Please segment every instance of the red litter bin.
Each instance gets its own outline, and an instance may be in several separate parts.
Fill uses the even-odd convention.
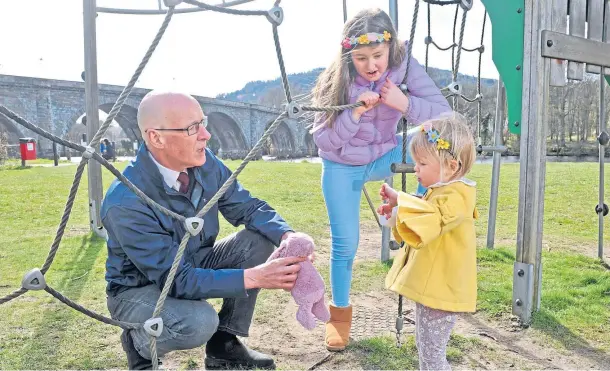
[[[36,143],[35,139],[31,138],[19,138],[21,158],[22,162],[22,166],[25,166],[25,160],[36,160]]]

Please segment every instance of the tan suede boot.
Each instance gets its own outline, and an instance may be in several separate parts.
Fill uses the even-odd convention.
[[[344,350],[348,343],[352,320],[352,306],[344,307],[336,307],[331,304],[329,307],[331,316],[329,321],[326,325],[326,334],[325,341],[327,350],[332,351],[340,351]]]

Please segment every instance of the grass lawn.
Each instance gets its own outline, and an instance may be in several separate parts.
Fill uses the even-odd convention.
[[[544,231],[542,310],[535,314],[532,326],[549,345],[566,351],[591,346],[602,352],[610,353],[610,273],[593,257],[597,249],[597,217],[596,213],[598,164],[580,164],[550,163],[547,167]],[[29,292],[21,297],[0,306],[1,329],[0,334],[0,369],[59,369],[126,368],[117,334],[119,330],[91,319],[67,307],[44,292]],[[53,168],[33,167],[19,170],[8,168],[0,172],[0,297],[18,289],[24,273],[43,264],[59,223],[76,167],[66,166]],[[256,196],[269,201],[295,229],[310,233],[319,244],[328,243],[328,222],[320,187],[320,165],[305,163],[272,163],[259,161],[249,164],[240,177],[241,182]],[[85,307],[106,315],[104,269],[106,254],[104,241],[88,234],[87,182],[83,179],[66,233],[54,263],[46,276],[48,285]],[[512,292],[512,275],[517,217],[519,164],[502,165],[496,237],[498,250],[479,249],[479,311],[492,321],[509,321]],[[417,368],[416,353],[411,337],[402,349],[388,349],[392,339],[381,337],[355,343],[350,349],[365,368]],[[485,244],[491,165],[476,165],[470,177],[479,183],[478,205],[481,217],[476,224],[480,248]],[[380,290],[388,265],[366,260],[354,272],[354,291]],[[477,347],[476,340],[453,336],[449,359],[459,360],[462,353]],[[361,212],[363,223],[375,223],[364,197]],[[278,298],[271,292],[262,292],[261,309],[271,305]],[[236,229],[222,220],[220,238]],[[371,196],[376,197],[380,182],[367,185]],[[318,262],[322,274],[327,279],[327,262]],[[104,170],[104,189],[114,178]],[[240,162],[228,161],[230,167],[235,168]],[[605,233],[609,237],[610,228],[606,222]],[[412,189],[415,183],[410,179],[409,184]]]

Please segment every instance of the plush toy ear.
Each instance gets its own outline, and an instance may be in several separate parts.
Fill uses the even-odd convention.
[[[282,241],[282,242],[278,248],[271,254],[267,261],[270,261],[279,258],[284,257],[284,255],[287,249],[286,250],[287,245],[286,241]]]

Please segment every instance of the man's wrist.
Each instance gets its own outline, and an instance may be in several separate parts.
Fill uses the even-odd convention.
[[[256,278],[256,268],[249,268],[244,270],[244,288],[247,290],[257,288],[259,288],[258,284],[258,280]]]
[[[280,242],[285,240],[287,238],[292,234],[295,232],[293,231],[289,231],[285,232],[282,236],[280,240]]]

